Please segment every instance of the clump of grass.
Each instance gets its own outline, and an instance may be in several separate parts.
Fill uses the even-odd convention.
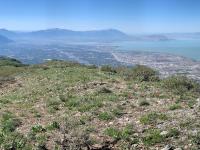
[[[27,139],[21,134],[17,132],[16,133],[16,128],[20,126],[21,125],[21,121],[17,118],[11,113],[9,112],[7,112],[2,115],[0,127],[0,149],[6,149],[4,150],[15,149],[32,149],[27,143]]]
[[[178,129],[174,128],[172,128],[172,130],[171,128],[166,136],[167,137],[171,137],[178,138],[179,134],[180,136],[180,131]]]
[[[55,111],[55,110],[59,110],[59,107],[61,103],[60,99],[55,99],[57,98],[53,99],[49,99],[47,102],[47,106],[51,109]]]
[[[66,102],[71,99],[75,98],[75,95],[72,94],[72,92],[68,92],[65,94],[61,94],[60,93],[59,98],[62,102]]]
[[[29,140],[21,134],[16,132],[13,132],[8,134],[2,133],[0,133],[0,149],[9,150],[16,150],[20,149],[18,150],[27,149],[25,150],[33,149],[31,145],[27,143],[29,142],[26,142]]]
[[[134,133],[133,131],[133,127],[131,125],[127,125],[126,127],[120,130],[120,129],[115,128],[111,127],[106,129],[105,132],[105,134],[113,138],[113,139],[122,140],[120,139],[126,140],[130,139],[132,134]]]
[[[169,109],[169,110],[173,110],[180,109],[182,108],[180,104],[174,104],[170,106]]]
[[[117,108],[112,110],[112,114],[117,117],[121,117],[124,113],[123,112],[120,108]]]
[[[106,112],[101,112],[98,116],[99,119],[102,120],[109,121],[107,120],[112,120],[113,118],[113,117],[110,113]]]
[[[163,142],[165,139],[165,137],[161,135],[159,130],[149,130],[145,136],[143,138],[143,143],[146,145],[155,145],[155,144]]]
[[[11,132],[15,131],[15,129],[21,125],[21,121],[13,115],[11,113],[7,112],[8,113],[4,113],[2,117],[1,123],[1,127],[3,132]]]
[[[109,89],[105,87],[101,88],[98,90],[98,93],[111,93],[113,92]]]
[[[153,112],[151,113],[150,113],[141,117],[140,120],[141,123],[146,124],[154,124],[158,122],[160,120],[167,120],[168,119],[167,115],[160,113]]]
[[[144,100],[143,100],[139,102],[139,106],[149,106],[150,104],[148,101]]]
[[[190,108],[194,108],[195,103],[196,105],[196,100],[192,99],[194,100],[189,100],[187,103],[187,104]]]
[[[55,121],[53,121],[53,122],[49,124],[46,128],[48,130],[50,130],[59,129],[60,127],[59,123]]]
[[[36,145],[37,149],[39,149],[43,150],[47,149],[46,146],[47,136],[42,134],[37,136],[36,137]]]
[[[44,129],[41,125],[34,125],[31,129],[33,133],[40,133],[45,131],[45,127]]]
[[[200,133],[199,131],[196,135],[192,136],[192,141],[199,149],[200,147]]]

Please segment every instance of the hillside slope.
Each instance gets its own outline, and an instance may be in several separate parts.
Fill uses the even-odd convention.
[[[77,63],[58,61],[51,61],[40,65],[19,67],[9,66],[0,66],[0,119],[1,123],[0,128],[0,149],[64,149],[68,150],[87,149],[99,150],[108,149],[118,150],[122,149],[161,149],[165,147],[188,149],[199,149],[200,131],[200,99],[200,85],[184,77],[172,77],[162,80],[157,77],[157,73],[151,69],[144,66],[138,66],[129,69],[124,67],[114,68],[107,66],[103,66],[99,69],[94,66],[85,66]],[[12,77],[12,82],[7,77]]]

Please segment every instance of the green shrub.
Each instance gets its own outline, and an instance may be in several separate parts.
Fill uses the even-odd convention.
[[[101,66],[101,71],[113,73],[117,73],[115,69],[112,67],[108,65],[105,65]]]
[[[132,68],[132,71],[129,78],[131,78],[135,80],[141,81],[141,82],[145,81],[149,82],[147,81],[158,81],[159,79],[158,75],[156,71],[148,67],[142,65],[138,65]]]
[[[171,76],[173,77],[169,77],[164,80],[163,81],[164,87],[170,90],[176,94],[182,95],[187,93],[190,92],[194,94],[196,94],[196,96],[198,96],[200,92],[200,84],[199,84],[196,82],[183,76]]]

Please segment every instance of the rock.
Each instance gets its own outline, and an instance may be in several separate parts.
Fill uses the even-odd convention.
[[[200,98],[199,98],[195,101],[197,101],[197,105],[195,106],[200,107]]]
[[[173,150],[173,149],[171,145],[167,145],[162,149],[160,150]]]
[[[129,119],[130,118],[125,118],[125,122],[126,120],[128,123]]]
[[[138,137],[140,135],[137,133],[135,133],[132,135]]]
[[[173,149],[176,150],[183,150],[180,148],[175,148],[177,149]]]
[[[81,115],[81,113],[79,112],[74,115],[76,117],[80,117]]]
[[[168,134],[168,131],[163,131],[159,134],[163,136],[164,136]]]
[[[109,122],[109,125],[113,125],[113,122]]]

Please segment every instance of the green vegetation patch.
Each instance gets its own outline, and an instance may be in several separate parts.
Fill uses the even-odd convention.
[[[180,95],[181,97],[181,99],[186,100],[192,98],[198,98],[198,97],[200,94],[200,84],[192,80],[187,78],[188,77],[180,76],[171,76],[173,77],[169,77],[164,80],[163,81],[163,86],[171,91],[176,94]]]
[[[105,132],[105,134],[113,138],[113,139],[122,140],[129,140],[132,136],[134,132],[133,127],[134,126],[128,125],[122,129],[115,128],[111,127],[106,129]]]
[[[4,57],[0,57],[0,67],[5,66],[10,66],[19,67],[26,66],[20,62],[20,61],[13,58]]]
[[[11,132],[15,131],[15,130],[19,125],[20,127],[21,121],[12,114],[8,112],[7,112],[3,114],[2,117],[1,122],[1,126],[0,126],[2,131],[5,132]]]
[[[144,124],[155,124],[159,121],[163,121],[168,119],[167,115],[165,114],[153,112],[150,113],[145,115],[140,118],[140,122]]]
[[[146,134],[143,138],[143,143],[146,145],[155,145],[155,144],[163,142],[165,139],[165,137],[160,134],[161,132],[159,130],[155,129],[153,130],[148,130],[147,134],[146,132],[145,134]]]
[[[107,112],[101,112],[98,116],[99,119],[102,120],[109,121],[107,120],[112,120],[113,118],[112,114]]]
[[[173,110],[180,109],[182,108],[180,104],[174,104],[170,106],[169,105],[169,110]]]

